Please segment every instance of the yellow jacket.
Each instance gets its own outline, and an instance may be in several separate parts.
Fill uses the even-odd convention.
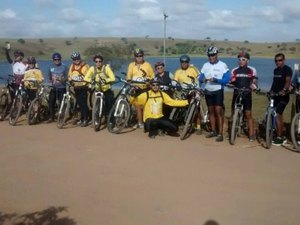
[[[89,68],[89,65],[83,62],[82,62],[78,65],[74,64],[74,63],[70,65],[69,71],[68,78],[69,76],[69,81],[78,81],[76,82],[74,82],[74,86],[75,88],[78,87],[86,86],[87,85],[85,81],[84,83],[84,78]],[[80,81],[82,81],[83,82],[77,82]]]
[[[143,119],[144,123],[148,118],[153,118],[155,119],[160,118],[164,116],[162,111],[163,105],[164,104],[171,106],[178,107],[183,107],[188,105],[188,101],[186,100],[176,100],[172,99],[169,95],[164,92],[160,91],[156,92],[156,93],[151,90],[140,94],[137,101],[138,105],[144,105],[144,112]]]
[[[154,78],[154,71],[150,63],[146,62],[144,62],[141,64],[136,64],[135,62],[131,62],[128,67],[127,72],[126,80],[139,81],[139,79],[140,79],[144,77],[150,80],[150,79]],[[145,88],[148,86],[144,85],[138,85],[138,84],[136,85],[144,89]]]
[[[194,77],[196,82],[198,82],[198,77],[200,72],[199,71],[196,67],[190,65],[186,70],[178,69],[175,72],[174,76],[174,80],[178,81],[182,87],[185,87],[184,83],[186,83],[191,84],[191,80],[188,76]]]
[[[34,69],[30,69],[26,71],[25,70],[24,79],[24,84],[25,88],[29,89],[33,89],[34,90],[38,88],[38,84],[42,83],[44,81],[44,77],[41,70],[36,68]],[[29,82],[31,81],[37,81],[35,82]]]
[[[109,64],[105,64],[107,65],[103,65],[99,68],[95,67],[97,66],[90,67],[84,79],[86,81],[92,83],[90,82],[95,81],[95,83],[96,81],[95,88],[97,91],[102,91],[104,92],[110,89],[111,89],[111,83],[115,81],[115,76]],[[99,80],[100,82],[100,78],[106,81],[104,85],[100,85]]]

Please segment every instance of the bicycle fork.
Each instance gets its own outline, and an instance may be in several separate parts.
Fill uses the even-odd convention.
[[[98,116],[101,116],[102,115],[103,107],[103,98],[104,96],[103,92],[95,92],[95,96],[96,100],[95,103],[97,100],[98,99],[102,100],[101,101],[99,105],[99,109]]]
[[[124,110],[125,105],[123,103],[120,108],[121,101],[124,99],[121,98],[119,99],[118,99],[115,112],[114,113],[114,117],[121,117],[122,114]]]

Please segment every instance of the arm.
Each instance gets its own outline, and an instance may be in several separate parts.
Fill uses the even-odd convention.
[[[105,72],[107,76],[107,78],[105,80],[106,83],[111,83],[115,81],[115,76],[110,66],[107,64],[105,67]]]
[[[7,61],[11,64],[13,63],[13,60],[11,58],[9,54],[9,50],[7,49],[5,49],[5,53]]]
[[[230,74],[229,69],[228,71],[224,73],[221,79],[212,78],[213,80],[213,82],[224,85],[228,83],[230,79]]]
[[[134,63],[130,63],[128,67],[127,72],[126,79],[127,81],[132,80],[133,74],[133,69]]]
[[[179,107],[183,107],[188,105],[188,100],[177,100],[173,99],[167,94],[163,92],[162,93],[164,101],[165,104],[170,106]]]
[[[198,78],[199,83],[205,83],[205,77],[204,73],[201,73]]]

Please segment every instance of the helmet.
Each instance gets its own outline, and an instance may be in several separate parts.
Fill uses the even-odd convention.
[[[136,48],[134,51],[134,56],[142,55],[143,56],[144,55],[144,51],[140,48]]]
[[[187,55],[185,54],[180,57],[180,62],[188,62],[189,64],[190,60],[190,57]]]
[[[71,57],[72,60],[81,59],[80,53],[78,52],[72,52]]]
[[[53,61],[55,59],[57,59],[61,60],[62,56],[61,58],[61,54],[56,52],[57,53],[53,53],[52,57]]]
[[[100,60],[103,61],[103,56],[102,55],[98,53],[99,54],[96,54],[93,58],[93,60],[94,62],[96,58],[102,59]]]
[[[239,52],[239,53],[237,57],[239,58],[242,57],[249,59],[250,59],[250,57],[249,53],[245,52],[246,51],[243,51]]]
[[[31,56],[30,55],[27,59],[28,64],[36,64],[36,60],[35,57]]]
[[[155,77],[150,80],[150,84],[152,84],[156,83],[161,84],[161,79],[157,77]]]
[[[211,47],[208,47],[207,51],[207,55],[211,55],[219,53],[218,52],[218,48],[213,46],[209,46]]]
[[[159,61],[157,62],[156,62],[154,67],[157,68],[158,66],[162,66],[165,67],[165,64],[163,62]]]
[[[18,50],[17,50],[15,51],[14,52],[14,56],[16,57],[20,57],[18,56],[24,57],[24,53],[22,51]]]

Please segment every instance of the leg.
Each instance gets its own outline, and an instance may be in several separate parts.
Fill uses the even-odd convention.
[[[157,119],[157,128],[160,129],[164,130],[165,131],[170,135],[175,135],[178,130],[178,126],[175,125],[171,120],[166,117],[162,117],[162,118]]]
[[[145,123],[146,128],[149,132],[148,136],[151,138],[155,138],[155,137],[158,133],[158,119],[154,119],[150,118],[146,120]]]

